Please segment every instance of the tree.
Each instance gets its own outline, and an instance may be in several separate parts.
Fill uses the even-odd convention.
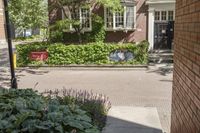
[[[25,31],[26,29],[33,28],[46,27],[48,20],[48,14],[47,1],[43,0],[11,0],[9,3],[9,11],[12,24],[13,23],[15,28],[21,31]],[[25,32],[24,35],[25,37]]]
[[[80,8],[87,8],[91,9],[95,4],[95,6],[100,5],[102,5],[106,7],[109,7],[114,10],[120,10],[121,8],[120,0],[54,0],[53,3],[51,3],[50,11],[55,9],[59,9],[62,10],[63,14],[65,19],[64,20],[60,20],[62,21],[70,23],[78,36],[79,40],[79,43],[82,43],[81,33],[83,29],[83,26],[81,25],[85,25],[89,22],[88,21],[82,22],[80,22],[80,18],[79,13]],[[61,22],[62,24],[63,26],[63,22]]]

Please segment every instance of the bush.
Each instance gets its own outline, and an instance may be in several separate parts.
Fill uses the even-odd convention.
[[[33,51],[43,51],[48,50],[46,49],[50,46],[46,43],[44,42],[40,43],[42,42],[34,42],[36,43],[24,44],[18,45],[16,46],[17,52],[17,65],[19,66],[23,66],[29,64],[31,64],[33,62],[35,62],[30,60],[29,59],[30,53]]]
[[[92,119],[85,114],[88,113],[75,104],[65,104],[64,102],[60,102],[57,98],[45,97],[29,89],[25,90],[19,90],[9,89],[11,90],[0,89],[0,132],[4,133],[6,132],[11,133],[9,132],[16,133],[48,133],[52,132],[61,133],[67,132],[74,133],[100,133],[96,126],[92,125]]]
[[[76,90],[68,89],[70,90],[64,89],[60,91],[57,90],[53,92],[51,91],[47,91],[43,94],[45,94],[51,97],[57,97],[61,103],[65,104],[76,105],[80,106],[80,108],[86,111],[88,115],[92,118],[92,121],[93,125],[96,125],[102,130],[106,123],[107,115],[108,112],[111,107],[111,104],[106,96],[101,94],[96,94],[92,92],[77,90]]]
[[[47,50],[49,54],[49,56],[48,60],[43,63],[50,65],[58,65],[79,64],[146,64],[147,62],[148,56],[147,52],[148,48],[148,42],[144,41],[137,45],[129,43],[120,45],[114,44],[108,44],[101,42],[93,43],[89,43],[86,45],[65,45],[61,43],[51,44],[53,45],[39,43],[41,44],[39,44],[19,45],[15,48],[17,48],[17,56],[18,54],[17,61],[17,65],[20,66],[26,66],[30,64],[34,64],[29,59],[29,55],[31,51],[36,51]],[[126,49],[131,52],[135,55],[134,59],[127,62],[114,62],[109,60],[109,57],[110,53],[116,50],[120,50],[121,49]]]

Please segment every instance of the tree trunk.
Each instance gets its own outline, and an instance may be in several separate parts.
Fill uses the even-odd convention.
[[[26,37],[26,29],[24,29],[24,34],[23,35],[25,39]]]
[[[81,44],[82,43],[82,39],[81,32],[79,31],[77,32],[79,43]]]

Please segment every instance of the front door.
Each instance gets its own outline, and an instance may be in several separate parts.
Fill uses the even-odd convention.
[[[155,50],[164,49],[171,49],[172,47],[173,40],[174,36],[174,23],[173,21],[170,21],[166,22],[155,22],[154,29],[154,48]]]

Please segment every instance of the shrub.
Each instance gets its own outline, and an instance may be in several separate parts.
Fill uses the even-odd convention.
[[[29,56],[32,51],[43,51],[47,50],[48,46],[48,44],[44,42],[36,42],[34,43],[19,45],[16,46],[17,52],[17,65],[19,66],[23,66],[31,63],[33,61],[29,60]]]
[[[52,65],[58,65],[79,64],[146,64],[148,56],[147,52],[148,48],[148,42],[143,42],[138,45],[133,44],[129,43],[120,45],[114,44],[108,44],[101,42],[98,42],[94,43],[89,43],[86,45],[65,45],[61,43],[51,44],[53,45],[43,44],[39,44],[19,45],[17,46],[17,50],[18,58],[17,62],[18,66],[25,66],[29,64],[32,64],[28,56],[30,52],[34,50],[36,51],[47,50],[49,54],[49,57],[45,64]],[[110,53],[116,50],[120,50],[121,49],[126,49],[131,52],[135,55],[135,58],[127,62],[114,62],[109,60],[109,57]]]
[[[92,17],[92,31],[87,35],[85,39],[89,42],[104,42],[106,34],[104,20],[103,18],[95,14],[93,14]]]
[[[57,90],[53,92],[51,91],[47,91],[43,94],[45,94],[51,97],[57,97],[61,103],[65,104],[76,105],[81,106],[79,107],[87,112],[87,113],[92,119],[93,124],[96,125],[102,130],[106,123],[107,115],[108,112],[111,107],[111,104],[106,96],[101,94],[96,94],[91,91],[91,92],[79,90],[65,89],[64,89],[60,91]]]
[[[66,132],[77,133],[99,133],[98,127],[93,126],[91,118],[86,115],[86,111],[80,109],[80,107],[75,104],[66,104],[59,102],[59,100],[55,98],[46,98],[29,89],[25,90],[19,90],[9,89],[11,90],[0,89],[0,132],[5,133],[5,132],[20,133],[46,133],[51,132],[62,133]]]

